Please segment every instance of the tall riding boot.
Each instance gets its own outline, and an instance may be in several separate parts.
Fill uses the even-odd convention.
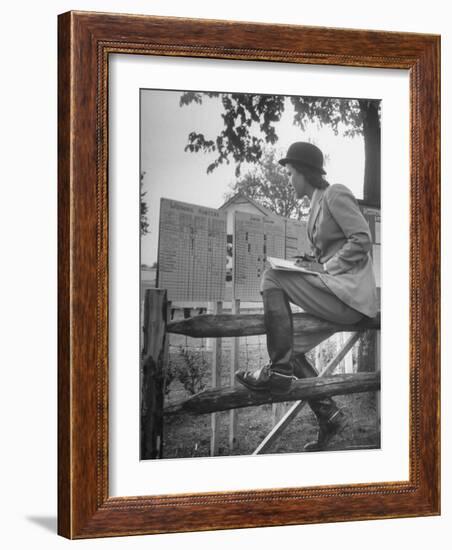
[[[264,320],[267,336],[267,348],[270,359],[269,364],[254,372],[238,371],[236,377],[238,381],[252,391],[268,391],[275,393],[283,394],[289,391],[293,378],[293,370],[291,362],[293,350],[293,329],[292,314],[288,300],[283,290],[274,288],[263,291],[264,315]]]
[[[319,430],[317,440],[309,442],[303,447],[307,451],[312,451],[323,450],[333,438],[344,430],[347,426],[346,418],[344,412],[338,407],[333,399],[328,396],[323,398],[308,400],[309,405],[318,419],[319,425]],[[293,367],[294,375],[298,378],[304,378],[317,377],[318,373],[308,360],[305,354],[301,353],[294,356],[293,363]]]

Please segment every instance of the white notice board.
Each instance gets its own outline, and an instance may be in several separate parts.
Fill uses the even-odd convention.
[[[220,300],[224,298],[226,270],[226,248],[227,244],[226,233],[226,214],[218,210],[197,205],[161,198],[160,212],[157,286],[168,290],[168,299],[172,301],[199,302]]]
[[[233,289],[233,298],[245,301],[261,301],[260,284],[263,273],[268,266],[265,257],[270,256],[281,258],[291,258],[296,255],[311,252],[307,239],[305,222],[294,220],[290,220],[280,217],[268,217],[239,211],[234,214],[233,254],[234,258]]]

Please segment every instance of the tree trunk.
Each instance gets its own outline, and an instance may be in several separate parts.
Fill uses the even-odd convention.
[[[380,206],[381,168],[381,131],[379,115],[378,111],[379,107],[376,101],[359,100],[360,105],[363,118],[363,130],[365,153],[365,162],[364,181],[363,198],[365,203],[377,206]]]
[[[378,111],[379,107],[378,102],[374,101],[360,100],[360,105],[363,117],[363,130],[365,153],[365,163],[363,197],[364,202],[368,204],[380,207],[381,169],[381,131],[379,115]],[[361,336],[358,357],[358,372],[366,372],[375,370],[375,362],[376,332],[370,331]]]

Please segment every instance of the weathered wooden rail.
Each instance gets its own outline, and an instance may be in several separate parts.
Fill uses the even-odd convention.
[[[164,414],[170,415],[183,413],[188,414],[203,414],[270,403],[296,401],[328,397],[341,394],[348,394],[371,391],[376,391],[380,389],[380,373],[357,373],[355,374],[346,374],[320,378],[311,378],[294,381],[289,392],[283,395],[272,394],[265,392],[259,393],[253,392],[241,387],[231,387],[206,390],[187,399],[172,404],[164,408]]]
[[[194,338],[209,337],[238,337],[265,334],[265,328],[262,314],[222,314],[216,315],[205,314],[179,321],[174,321],[167,324],[167,332],[189,336]],[[380,328],[380,315],[372,319],[367,319],[358,323],[347,325],[334,323],[318,318],[306,313],[297,313],[293,315],[294,334],[318,333],[323,331],[346,332],[361,332],[367,330]]]

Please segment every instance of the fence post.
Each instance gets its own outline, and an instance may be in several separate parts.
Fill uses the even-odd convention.
[[[381,343],[381,332],[379,329],[376,333],[376,351],[375,349],[376,357],[375,361],[376,367],[375,371],[380,372],[381,370],[381,353],[380,349]],[[376,404],[377,424],[377,428],[381,434],[381,392],[376,393]]]
[[[221,385],[221,355],[222,343],[221,338],[216,338],[213,340],[212,353],[212,388],[215,388]],[[210,456],[214,456],[218,455],[219,447],[219,434],[218,417],[215,413],[211,413],[211,437]],[[223,307],[222,301],[217,301],[214,306],[214,314],[221,314]]]
[[[240,342],[239,337],[232,338],[230,371],[230,386],[235,387],[235,373],[237,372],[239,364],[239,358]],[[229,450],[232,451],[234,447],[236,426],[236,419],[237,413],[235,409],[231,409],[229,416]],[[232,308],[232,314],[240,314],[240,299],[235,299],[233,295],[231,304]]]
[[[164,382],[164,362],[167,355],[166,340],[167,305],[166,290],[158,289],[148,289],[145,294],[144,309],[143,338],[143,347],[141,367],[141,401],[140,424],[140,459],[146,459],[160,458],[162,457]]]

